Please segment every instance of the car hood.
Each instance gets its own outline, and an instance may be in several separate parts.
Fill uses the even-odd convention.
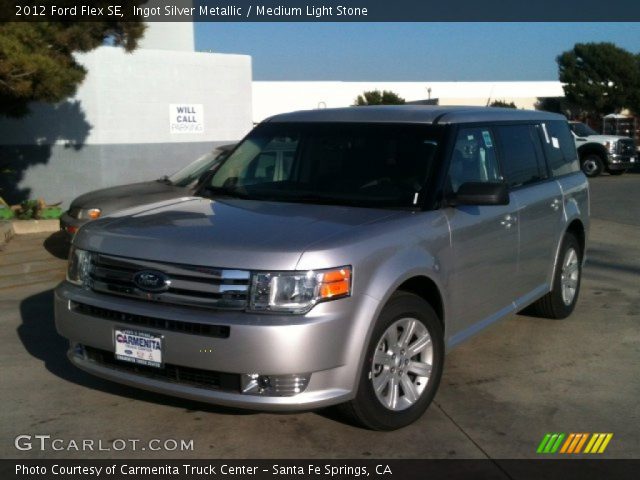
[[[585,138],[589,141],[600,143],[602,143],[616,141],[623,139],[630,139],[630,137],[623,136],[607,135],[591,135],[587,137],[579,137],[581,138]]]
[[[137,205],[157,202],[163,200],[191,194],[191,192],[182,187],[177,187],[161,181],[149,181],[106,188],[89,192],[79,196],[71,202],[71,208],[80,208],[84,209],[95,208],[100,208],[103,215]]]
[[[396,211],[334,206],[255,201],[236,199],[215,200],[188,197],[122,211],[90,223],[81,228],[74,238],[74,245],[87,250],[126,257],[192,265],[253,270],[294,270],[301,255],[310,245],[333,236],[340,236],[360,226],[407,213]]]

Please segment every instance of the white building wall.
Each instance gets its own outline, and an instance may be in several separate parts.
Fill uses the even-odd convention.
[[[272,115],[289,111],[306,109],[342,107],[352,105],[358,95],[370,90],[392,90],[408,101],[423,100],[429,97],[428,89],[431,89],[430,98],[438,98],[440,105],[486,105],[488,100],[499,100],[512,101],[520,108],[532,108],[538,97],[555,97],[564,95],[561,83],[555,81],[533,82],[370,82],[312,81],[253,81],[253,121],[258,122]]]
[[[93,128],[85,143],[105,144],[221,141],[242,138],[251,126],[251,57],[243,55],[218,54],[156,50],[138,50],[130,55],[118,48],[104,47],[80,57],[81,62],[87,67],[89,73],[77,95],[81,101],[88,118],[92,119]],[[169,133],[169,104],[203,104],[204,112],[204,129],[202,133],[183,134]]]
[[[91,128],[82,141],[82,145],[209,142],[239,139],[252,127],[251,82],[251,56],[238,55],[152,50],[138,50],[130,54],[117,47],[101,47],[89,53],[78,56],[79,62],[86,67],[88,74],[73,98],[65,103],[76,102]],[[0,136],[0,144],[30,144],[33,140],[33,133],[42,127],[41,123],[50,123],[51,117],[39,113],[52,107],[35,105],[32,116],[17,120],[0,119],[0,128],[5,135]],[[204,114],[204,131],[200,133],[169,133],[169,104],[203,104]],[[43,142],[65,144],[72,140],[63,134],[57,137],[45,135]]]
[[[0,166],[11,169],[14,173],[0,177],[2,196],[12,204],[28,198],[43,197],[48,203],[61,202],[65,206],[77,195],[103,187],[153,179],[173,172],[220,144],[238,141],[252,128],[252,84],[251,57],[243,55],[213,54],[183,51],[139,49],[130,54],[119,48],[105,46],[77,57],[89,72],[74,97],[57,105],[32,105],[32,114],[22,119],[0,119]],[[169,104],[202,104],[204,115],[204,130],[199,133],[170,133]]]
[[[192,22],[183,21],[185,22],[147,22],[144,37],[139,41],[139,49],[171,50],[178,51],[189,51],[193,52],[195,50],[194,31],[194,26]],[[161,6],[166,5],[166,2],[160,2]],[[143,6],[149,6],[150,2]]]

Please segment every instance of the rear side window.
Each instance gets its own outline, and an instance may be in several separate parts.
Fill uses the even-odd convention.
[[[560,176],[579,171],[580,168],[574,140],[567,123],[563,121],[550,121],[541,124],[543,144],[545,149],[547,159],[552,176]]]
[[[516,187],[536,182],[546,178],[546,171],[538,134],[534,125],[511,125],[497,127],[501,150],[501,161],[508,186]]]

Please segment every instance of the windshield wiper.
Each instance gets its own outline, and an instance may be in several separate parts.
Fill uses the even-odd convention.
[[[301,192],[297,194],[286,194],[279,197],[278,199],[285,202],[306,203],[324,205],[352,206],[361,207],[374,207],[379,206],[379,199],[372,200],[366,199],[360,199],[343,196],[332,194],[327,194],[307,193]]]
[[[208,196],[226,196],[235,198],[248,199],[251,197],[248,194],[237,189],[226,187],[222,187],[206,186],[201,190]]]
[[[165,175],[158,179],[157,178],[157,182],[164,183],[169,184],[167,185],[172,185],[173,183],[169,178],[167,175]]]

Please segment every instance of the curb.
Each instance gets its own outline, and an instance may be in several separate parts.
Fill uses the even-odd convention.
[[[0,246],[6,244],[14,235],[43,233],[52,233],[57,232],[60,228],[58,219],[53,219],[51,220],[26,220],[0,221]]]
[[[52,233],[58,231],[60,228],[58,219],[53,219],[51,220],[17,220],[12,221],[13,230],[16,235],[22,234],[45,233]]]
[[[0,246],[5,244],[11,239],[14,234],[13,226],[11,221],[0,221]]]

